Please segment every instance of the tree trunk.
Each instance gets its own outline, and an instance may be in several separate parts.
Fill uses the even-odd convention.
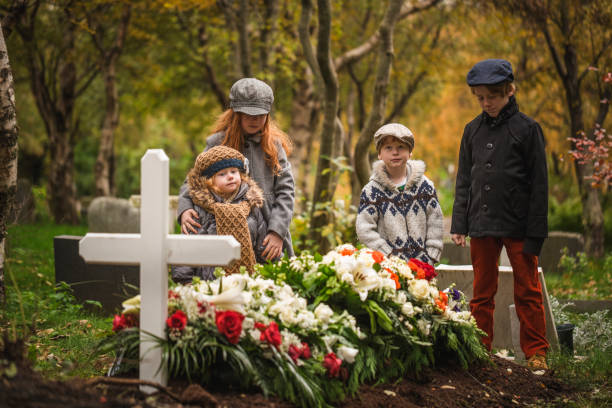
[[[243,77],[251,77],[252,75],[250,56],[250,49],[248,29],[249,12],[248,5],[249,4],[248,0],[240,0],[237,15],[237,26],[239,37],[239,56],[241,70]]]
[[[49,147],[51,157],[47,187],[47,191],[50,210],[56,223],[79,224],[79,210],[80,205],[77,199],[74,178],[74,164],[73,149],[69,132],[64,126],[61,130],[56,129],[52,129],[49,133],[50,142]],[[60,121],[59,125],[66,125]]]
[[[292,104],[291,117],[291,121],[289,129],[289,134],[294,144],[294,151],[290,158],[294,178],[297,182],[296,186],[304,196],[309,196],[308,191],[307,183],[309,167],[309,161],[312,138],[316,123],[315,119],[318,115],[318,107],[315,98],[312,73],[308,72],[298,81]]]
[[[593,175],[593,163],[580,164],[575,161],[575,169],[579,185],[582,208],[582,221],[584,229],[585,243],[585,250],[589,256],[600,258],[604,253],[604,221],[601,203],[600,191],[592,186],[588,178]],[[565,70],[558,70],[564,85],[566,96],[566,102],[569,110],[571,129],[570,137],[574,138],[585,131],[583,115],[583,105],[580,90],[581,81],[578,74],[578,67],[576,51],[572,43],[564,44],[563,55]],[[551,48],[549,41],[549,48],[556,59],[556,49]],[[572,150],[576,147],[572,141]],[[561,66],[558,61],[557,67]],[[544,34],[548,34],[547,29]]]
[[[8,54],[1,25],[0,28],[0,304],[4,304],[5,300],[4,268],[5,260],[5,249],[7,222],[9,216],[13,208],[15,199],[17,179],[18,135],[12,72],[10,66]]]
[[[95,196],[114,196],[114,133],[119,121],[119,107],[118,94],[115,81],[116,68],[114,61],[109,61],[109,64],[104,64],[103,73],[103,77],[105,89],[106,105],[105,114],[102,126],[100,138],[100,143],[94,171],[95,177]]]
[[[260,33],[261,45],[259,50],[260,64],[260,72],[262,72],[265,80],[273,80],[275,77],[268,77],[270,62],[274,60],[275,51],[275,46],[271,46],[274,42],[278,24],[279,16],[279,7],[278,0],[264,0],[264,23]]]
[[[354,159],[355,170],[358,179],[361,185],[365,185],[369,179],[370,173],[370,166],[368,154],[368,150],[371,143],[372,137],[376,130],[382,123],[385,111],[387,96],[387,90],[393,57],[393,33],[403,1],[399,0],[391,0],[379,29],[381,45],[379,54],[372,108],[365,125],[361,132],[355,148]]]
[[[318,17],[319,21],[317,51],[317,60],[324,86],[324,98],[323,107],[324,117],[320,139],[320,148],[312,202],[313,206],[311,215],[310,238],[319,243],[321,252],[326,252],[329,246],[328,242],[321,237],[321,228],[329,223],[329,214],[325,211],[317,211],[317,205],[331,200],[332,196],[330,191],[332,174],[331,163],[335,142],[336,117],[338,104],[338,80],[332,64],[331,53],[331,5],[330,0],[318,0]]]
[[[114,134],[119,122],[119,100],[116,82],[116,65],[121,54],[127,33],[131,13],[131,9],[128,5],[124,10],[118,27],[116,36],[111,47],[108,51],[104,49],[104,29],[100,26],[92,36],[97,48],[100,52],[101,62],[105,92],[105,113],[101,130],[99,150],[94,170],[95,180],[95,196],[115,196],[114,171],[115,158],[114,151]]]
[[[93,78],[92,74],[82,88],[77,91],[77,77],[75,61],[75,25],[68,9],[61,10],[65,13],[64,34],[57,61],[46,60],[39,50],[35,35],[36,7],[31,15],[24,16],[16,28],[23,40],[32,93],[38,109],[45,126],[49,140],[50,162],[48,174],[47,194],[50,210],[55,222],[77,224],[79,220],[79,203],[77,199],[74,179],[73,138],[76,131],[73,123],[74,105],[77,97]],[[53,88],[56,83],[58,87],[57,91]]]

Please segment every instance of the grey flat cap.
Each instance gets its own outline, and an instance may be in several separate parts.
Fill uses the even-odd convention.
[[[270,112],[274,98],[272,88],[264,82],[254,78],[243,78],[234,83],[230,90],[230,108],[236,112],[241,112],[250,115],[258,115],[267,114]]]
[[[467,82],[469,86],[486,85],[492,85],[507,81],[513,82],[514,78],[512,71],[512,67],[510,62],[503,59],[487,59],[477,63],[467,74]]]
[[[377,150],[379,149],[381,141],[387,136],[391,136],[397,138],[401,142],[407,144],[410,148],[411,152],[414,146],[414,136],[411,130],[405,126],[401,124],[397,123],[390,123],[384,125],[377,130],[374,135],[374,140]]]

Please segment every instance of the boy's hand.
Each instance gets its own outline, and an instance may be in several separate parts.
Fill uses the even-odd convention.
[[[276,233],[272,231],[267,234],[262,243],[264,247],[264,251],[262,252],[262,256],[267,260],[274,259],[280,257],[282,251],[283,241],[281,237]]]
[[[184,234],[197,234],[197,228],[200,228],[201,226],[197,221],[198,217],[197,212],[193,209],[187,209],[182,213],[180,218],[181,222],[181,232]]]
[[[452,234],[451,237],[452,241],[457,245],[463,247],[465,247],[466,243],[466,236],[463,234]]]

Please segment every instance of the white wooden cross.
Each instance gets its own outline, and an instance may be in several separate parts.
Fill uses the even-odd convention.
[[[140,265],[140,289],[141,299],[140,322],[141,335],[139,376],[141,380],[154,381],[166,386],[167,380],[166,367],[161,366],[161,348],[156,348],[146,332],[164,338],[167,315],[168,281],[168,264],[187,265],[226,265],[231,261],[240,257],[240,244],[231,236],[182,235],[168,234],[168,223],[169,160],[164,151],[160,149],[149,149],[141,160],[141,192],[142,200],[140,217],[140,234],[89,233],[79,242],[79,253],[88,263]],[[143,386],[143,391],[152,392],[153,388]]]

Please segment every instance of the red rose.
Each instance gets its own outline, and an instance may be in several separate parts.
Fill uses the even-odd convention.
[[[304,342],[302,343],[301,356],[303,359],[307,359],[311,358],[311,351],[308,344]]]
[[[329,378],[334,378],[339,375],[342,362],[343,361],[334,354],[336,353],[331,352],[326,355],[323,362],[323,366],[327,369],[327,373]]]
[[[183,330],[185,327],[187,323],[187,318],[186,314],[182,311],[178,309],[175,313],[166,320],[167,326],[172,329],[174,329]]]
[[[311,357],[311,352],[309,347],[307,343],[303,342],[301,348],[294,345],[290,345],[288,352],[293,361],[296,362],[299,358],[308,359]]]
[[[257,329],[261,331],[265,330],[267,327],[266,325],[260,322],[256,322],[254,326]]]
[[[216,324],[219,332],[225,335],[229,342],[233,344],[237,344],[239,340],[240,336],[242,332],[242,324],[244,317],[241,313],[234,311],[229,310],[227,311],[216,311]]]
[[[374,261],[376,263],[380,264],[384,259],[384,254],[378,251],[372,251],[371,254]]]
[[[124,315],[115,315],[113,321],[113,326],[112,330],[115,332],[121,331],[127,327],[125,320]]]
[[[417,273],[417,278],[422,279],[426,279],[429,281],[437,276],[434,267],[427,263],[421,261],[415,258],[411,258],[408,263],[408,264],[414,272],[415,268]],[[420,270],[422,273],[420,274]]]
[[[137,316],[133,315],[127,315],[123,314],[121,315],[115,315],[113,322],[113,327],[112,329],[115,333],[124,329],[136,326],[138,322]]]
[[[289,354],[295,364],[301,355],[301,349],[294,345],[291,345],[288,350],[288,354]]]
[[[264,342],[264,341],[268,343],[277,347],[281,345],[281,337],[278,326],[276,322],[272,321],[266,329],[261,332],[260,341]]]

